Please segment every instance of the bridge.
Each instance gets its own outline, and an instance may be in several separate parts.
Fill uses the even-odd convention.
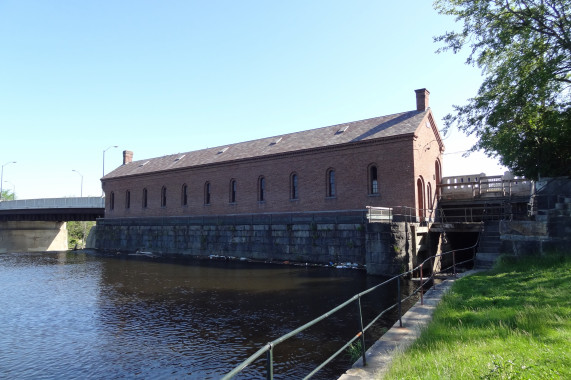
[[[74,197],[70,198],[58,198],[30,199],[7,201],[0,202],[0,221],[93,221],[104,216],[104,198],[100,197]]]
[[[68,250],[66,221],[94,221],[98,218],[104,217],[104,198],[98,197],[81,197],[77,198],[55,198],[0,201],[0,252],[21,251],[34,252]]]

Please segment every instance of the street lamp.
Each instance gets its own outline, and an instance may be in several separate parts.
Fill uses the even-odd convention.
[[[102,177],[105,176],[105,152],[111,148],[117,148],[118,146],[114,145],[116,146],[110,146],[103,150],[103,166],[102,164],[103,169],[102,173]],[[102,196],[104,196],[104,192],[102,187]]]
[[[3,185],[2,187],[3,181],[3,176],[4,166],[6,166],[13,163],[16,163],[16,161],[11,161],[13,162],[8,162],[2,165],[1,169],[0,180],[0,201],[2,200],[3,194]]]
[[[10,182],[5,180],[6,181],[2,181],[8,184],[12,185],[12,190],[13,200],[16,200],[15,186],[14,184]]]
[[[74,169],[71,171],[75,172],[81,176],[81,184],[80,197],[82,197],[83,180],[83,175],[78,171]]]

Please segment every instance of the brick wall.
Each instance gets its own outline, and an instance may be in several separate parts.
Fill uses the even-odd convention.
[[[414,206],[414,170],[412,148],[413,140],[411,136],[404,138],[357,144],[350,146],[295,153],[278,157],[262,158],[196,168],[189,168],[160,173],[109,180],[105,183],[106,203],[106,218],[201,215],[221,215],[226,214],[364,209],[367,205],[374,206],[392,206],[397,205]],[[369,195],[368,168],[372,163],[378,167],[379,195]],[[336,197],[326,197],[327,169],[335,169]],[[299,199],[290,199],[290,175],[295,172],[298,177]],[[266,185],[264,202],[258,201],[258,185],[260,176],[264,176]],[[204,204],[204,184],[208,181],[211,187],[211,202],[208,206]],[[181,190],[184,183],[188,186],[188,206],[182,206]],[[230,180],[236,180],[236,202],[230,202]],[[147,208],[142,207],[142,188],[147,188],[148,196]],[[165,186],[167,193],[166,207],[161,206],[161,189]],[[130,208],[125,208],[125,192],[130,190]],[[111,192],[114,193],[114,209],[110,210]]]
[[[415,202],[415,207],[418,207],[419,201],[417,187],[417,179],[422,178],[424,185],[424,208],[429,209],[431,205],[433,210],[436,206],[436,199],[437,181],[435,167],[436,162],[442,162],[442,152],[440,148],[439,141],[432,128],[436,128],[431,119],[431,113],[429,113],[416,131],[416,137],[413,150],[414,160],[414,182],[415,189],[414,194]],[[430,216],[430,212],[426,211],[426,217]],[[429,187],[431,191],[429,196]],[[431,200],[429,203],[429,197]]]
[[[106,197],[106,218],[209,215],[227,215],[249,213],[301,212],[308,211],[363,210],[366,206],[389,207],[401,206],[419,207],[417,180],[421,177],[424,185],[423,190],[424,208],[434,204],[437,187],[435,162],[441,162],[441,142],[432,117],[432,112],[428,112],[414,134],[403,135],[373,141],[369,140],[344,145],[216,164],[199,167],[192,167],[106,180],[103,184]],[[379,185],[379,194],[370,194],[368,167],[377,166]],[[327,173],[329,169],[335,169],[335,197],[327,197]],[[298,199],[291,199],[291,174],[296,173],[298,180]],[[264,200],[259,202],[259,179],[262,175],[265,180]],[[205,204],[205,182],[210,184],[211,193],[210,204]],[[182,186],[187,185],[188,205],[182,205]],[[236,182],[235,202],[231,201],[231,180]],[[147,189],[147,207],[142,206],[143,188]],[[162,206],[161,191],[166,188],[166,205]],[[126,207],[126,191],[130,191],[130,208]]]

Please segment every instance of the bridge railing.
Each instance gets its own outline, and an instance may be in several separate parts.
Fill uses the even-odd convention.
[[[482,197],[529,196],[532,194],[533,186],[533,181],[520,177],[514,176],[508,173],[502,176],[485,176],[483,173],[470,175],[445,177],[442,179],[442,183],[437,186],[442,199],[470,199]]]
[[[382,207],[366,206],[367,212],[367,221],[370,223],[397,222],[427,222],[432,223],[440,220],[440,209],[422,209],[406,206]]]
[[[362,358],[363,366],[367,365],[366,357],[365,334],[382,316],[391,310],[396,310],[398,314],[399,327],[403,327],[402,318],[402,303],[419,293],[422,305],[425,286],[434,279],[436,274],[441,273],[457,276],[457,267],[474,261],[479,239],[474,245],[461,249],[430,256],[414,268],[391,278],[381,283],[355,295],[351,298],[333,309],[298,328],[264,345],[248,358],[225,375],[222,379],[226,380],[231,379],[242,371],[248,366],[264,356],[266,360],[265,366],[266,374],[266,379],[272,380],[274,376],[274,366],[273,351],[276,346],[293,337],[351,305],[356,305],[358,309],[358,321],[359,331],[348,341],[307,375],[304,379],[310,378],[341,354],[345,352],[355,341],[360,341],[362,349]],[[363,322],[362,298],[372,292],[396,282],[397,286],[396,302],[381,311],[366,325]],[[401,278],[418,276],[418,284],[408,295],[403,298],[401,292]],[[447,258],[452,264],[435,272],[435,260]],[[468,259],[456,263],[456,254],[460,252],[468,252],[472,256]]]
[[[55,198],[33,199],[28,199],[5,201],[0,202],[0,210],[36,209],[43,209],[50,208],[48,209],[67,208],[105,208],[105,200],[101,197],[70,197],[68,198]]]
[[[527,209],[523,210],[512,208],[508,202],[462,207],[427,209],[420,209],[406,206],[386,207],[379,207],[367,206],[367,221],[370,223],[386,223],[397,222],[420,223],[478,223],[491,220],[495,221],[504,220],[511,220],[515,219],[520,220],[526,219],[530,213]]]

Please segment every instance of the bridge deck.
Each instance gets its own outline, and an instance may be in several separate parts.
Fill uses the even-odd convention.
[[[82,221],[95,220],[104,216],[104,198],[98,197],[80,197],[76,198],[59,198],[31,199],[8,201],[4,201],[0,202],[0,221]]]

